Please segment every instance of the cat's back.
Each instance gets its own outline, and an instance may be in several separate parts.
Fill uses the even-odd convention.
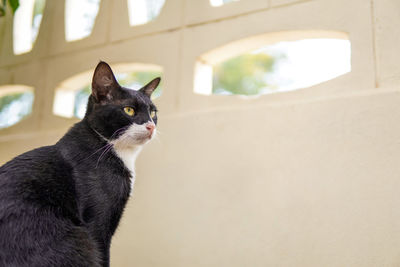
[[[87,231],[80,222],[72,168],[63,158],[55,146],[46,146],[27,152],[0,166],[0,266],[97,266],[97,250]]]
[[[72,176],[72,169],[66,161],[62,157],[55,146],[45,146],[27,152],[16,157],[12,160],[0,167],[0,202],[9,199],[27,201],[32,204],[43,205],[49,205],[57,199],[61,197],[73,197],[74,191],[74,186]]]
[[[40,172],[44,171],[45,168],[49,167],[53,164],[58,162],[62,162],[58,152],[55,146],[44,146],[39,148],[34,149],[17,156],[0,167],[0,182],[8,182],[7,177],[16,177],[27,173],[31,176]],[[55,168],[58,166],[54,166],[50,168]]]

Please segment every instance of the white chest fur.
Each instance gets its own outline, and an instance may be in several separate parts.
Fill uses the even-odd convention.
[[[135,180],[135,162],[138,155],[142,149],[143,145],[149,141],[149,131],[147,128],[146,124],[140,124],[140,125],[133,123],[123,134],[116,139],[110,142],[113,146],[114,150],[119,158],[122,160],[125,166],[131,173],[132,180],[131,181],[131,193],[132,193]],[[155,134],[155,128],[152,136],[153,138]]]
[[[117,155],[123,162],[126,168],[130,171],[131,175],[131,193],[132,195],[135,179],[135,162],[137,157],[142,149],[142,146],[129,147],[121,148],[118,146],[114,146],[114,149]]]

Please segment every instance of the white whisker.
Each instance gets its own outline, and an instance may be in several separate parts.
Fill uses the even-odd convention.
[[[103,156],[104,156],[111,150],[113,146],[112,144],[108,144],[108,145],[107,147],[99,157],[96,164],[96,168],[97,168],[99,163]]]

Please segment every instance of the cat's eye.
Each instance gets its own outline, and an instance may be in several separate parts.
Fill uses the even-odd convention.
[[[150,113],[151,118],[154,118],[156,115],[157,111],[156,110],[152,110]]]
[[[129,116],[133,116],[135,113],[134,109],[131,107],[124,107],[124,109],[125,113],[129,115]]]

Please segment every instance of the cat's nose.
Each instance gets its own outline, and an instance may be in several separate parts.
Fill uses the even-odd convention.
[[[155,128],[155,124],[153,123],[148,123],[147,125],[146,123],[146,128],[150,133],[151,134],[152,134]]]

